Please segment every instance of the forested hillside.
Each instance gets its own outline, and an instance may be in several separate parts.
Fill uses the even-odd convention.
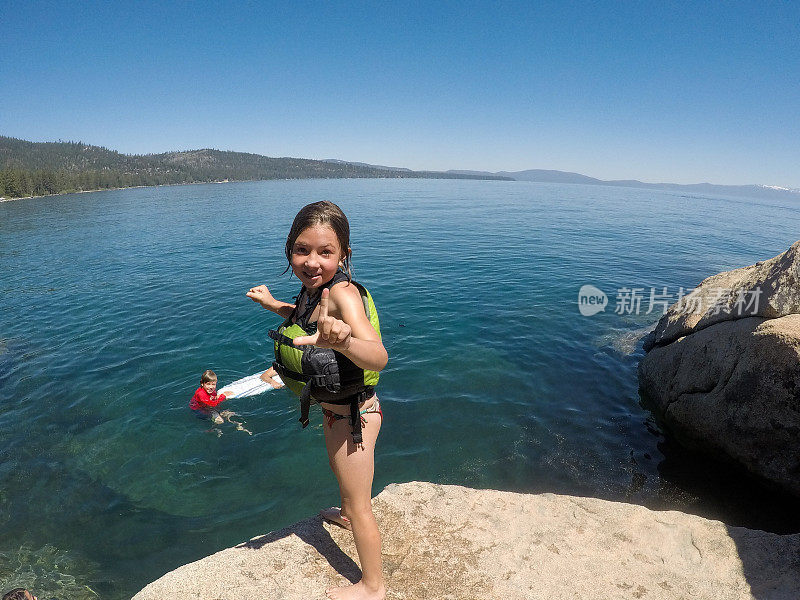
[[[144,155],[127,155],[105,148],[78,142],[33,142],[0,136],[0,197],[11,198],[123,187],[238,180],[291,179],[320,178],[448,178],[503,179],[499,177],[467,176],[449,173],[390,170],[352,163],[291,158],[274,158],[253,154],[207,149]]]

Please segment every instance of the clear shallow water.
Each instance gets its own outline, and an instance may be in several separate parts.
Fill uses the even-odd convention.
[[[577,291],[590,282],[613,297],[621,287],[691,288],[708,275],[775,256],[798,238],[800,210],[789,204],[627,189],[517,182],[348,180],[259,182],[124,190],[0,203],[0,588],[31,584],[43,597],[124,599],[169,569],[314,514],[337,500],[336,483],[327,465],[318,410],[309,429],[299,431],[296,401],[285,390],[231,402],[253,436],[225,425],[219,437],[186,408],[203,369],[214,368],[222,384],[259,370],[271,359],[266,331],[277,320],[243,295],[253,285],[266,282],[278,298],[290,299],[299,286],[283,272],[282,247],[294,213],[307,202],[328,198],[339,203],[351,219],[355,272],[376,298],[390,361],[378,387],[386,417],[376,457],[375,493],[391,482],[419,480],[525,492],[554,492],[593,496],[691,512],[737,524],[780,531],[800,531],[800,523],[791,504],[724,468],[683,456],[665,441],[637,396],[636,368],[642,349],[634,341],[659,315],[578,314]]]

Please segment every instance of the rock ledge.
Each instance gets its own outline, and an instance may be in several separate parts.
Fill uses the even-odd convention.
[[[745,599],[794,600],[800,597],[800,534],[780,535],[727,526],[723,523],[672,511],[658,512],[638,506],[604,500],[548,494],[533,495],[414,482],[390,485],[372,501],[383,538],[384,569],[390,600],[581,599]],[[176,569],[141,590],[133,600],[161,600],[168,598],[215,600],[293,600],[324,599],[325,588],[360,578],[351,533],[314,517]]]

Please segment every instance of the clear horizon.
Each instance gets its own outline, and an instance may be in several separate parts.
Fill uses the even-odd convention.
[[[203,2],[171,5],[143,2],[135,5],[23,2],[12,0],[0,6],[0,71],[4,85],[0,134],[32,141],[78,140],[132,155],[207,148],[277,156],[342,160],[422,170],[515,171],[545,169],[573,172],[605,180],[620,179],[675,183],[756,184],[800,188],[800,85],[800,5],[735,3],[704,5],[598,3],[588,7],[557,3],[437,3],[434,7],[402,2],[388,6],[255,3],[219,4]]]

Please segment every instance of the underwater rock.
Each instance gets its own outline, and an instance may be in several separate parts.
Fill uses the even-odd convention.
[[[415,482],[389,485],[372,502],[383,540],[383,562],[389,600],[560,599],[712,598],[716,600],[789,599],[800,597],[800,534],[780,535],[728,526],[722,523],[673,511],[658,512],[630,504],[552,494],[524,494]],[[324,589],[360,578],[351,532],[313,517],[176,569],[142,589],[132,600],[160,600],[167,598],[217,599],[221,598],[291,600],[324,598]]]

